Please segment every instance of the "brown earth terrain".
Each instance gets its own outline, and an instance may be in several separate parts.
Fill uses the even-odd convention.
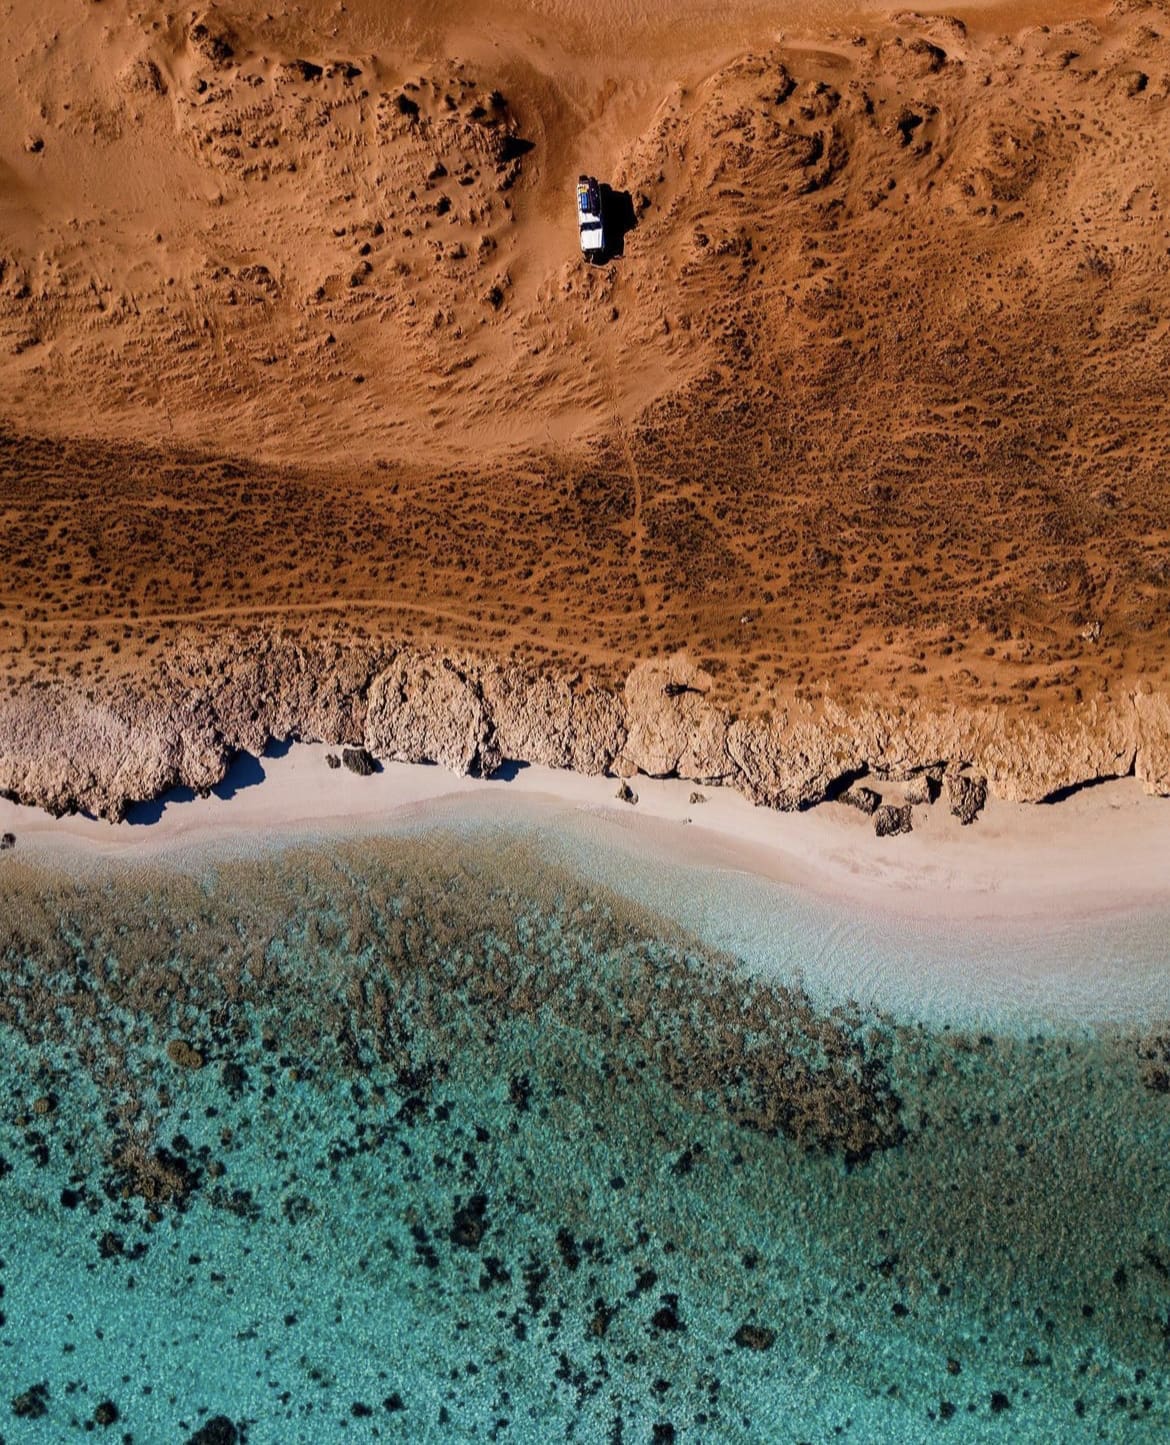
[[[246,0],[191,11],[113,0],[7,3],[0,93],[0,788],[32,801],[111,812],[176,780],[207,787],[235,749],[287,733],[377,744],[381,752],[485,769],[502,756],[728,779],[766,802],[804,805],[860,774],[974,766],[1004,795],[1040,799],[1099,776],[1136,771],[1153,791],[1170,791],[1170,429],[1165,408],[1170,372],[1170,10],[1137,2],[1030,17],[972,8],[962,18],[806,12],[799,34],[775,7],[549,3],[409,7],[397,0],[288,6],[276,17]],[[599,174],[629,228],[605,265],[587,265],[576,244],[572,184],[582,169]]]

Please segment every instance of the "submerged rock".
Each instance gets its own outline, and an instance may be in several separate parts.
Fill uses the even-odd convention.
[[[193,1434],[188,1438],[187,1445],[238,1445],[241,1439],[239,1428],[228,1417],[221,1415],[211,1418]]]
[[[11,1406],[12,1413],[18,1418],[37,1419],[44,1417],[48,1412],[49,1389],[46,1383],[42,1382],[33,1385],[12,1399]]]
[[[487,1196],[481,1193],[476,1193],[464,1204],[457,1204],[453,1214],[453,1221],[450,1233],[451,1242],[463,1248],[477,1249],[488,1229],[487,1216]]]
[[[198,1171],[190,1166],[185,1158],[165,1148],[150,1150],[137,1140],[123,1145],[113,1159],[117,1182],[124,1196],[137,1195],[149,1204],[174,1204],[181,1208],[200,1180]]]
[[[733,1342],[737,1347],[759,1352],[767,1351],[775,1344],[776,1332],[769,1327],[744,1322],[734,1333]]]
[[[186,1040],[181,1038],[171,1039],[166,1048],[167,1056],[177,1067],[194,1070],[202,1069],[205,1061],[202,1053]]]

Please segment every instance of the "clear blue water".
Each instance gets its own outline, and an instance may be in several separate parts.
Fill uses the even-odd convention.
[[[771,974],[605,887],[532,841],[481,828],[148,869],[109,864],[75,880],[7,856],[0,877],[0,1310],[0,1437],[9,1442],[101,1438],[158,1441],[482,1440],[677,1441],[1163,1440],[1170,1431],[1170,1044],[1148,1023],[981,1031],[832,1003],[785,982],[807,974],[798,929],[780,927]]]

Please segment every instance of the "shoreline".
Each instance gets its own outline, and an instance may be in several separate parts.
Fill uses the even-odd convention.
[[[853,905],[905,920],[1054,925],[1170,906],[1170,807],[1130,777],[1097,784],[1051,806],[990,800],[974,825],[963,827],[942,802],[915,809],[913,833],[878,839],[869,818],[838,802],[792,813],[755,805],[730,786],[705,787],[682,779],[632,778],[637,804],[618,800],[616,778],[532,765],[513,765],[493,779],[458,776],[437,765],[388,762],[370,778],[326,767],[324,743],[292,743],[260,758],[243,755],[209,797],[196,797],[183,789],[134,807],[120,824],[74,814],[57,819],[37,808],[0,799],[0,831],[16,835],[15,848],[3,857],[51,865],[69,860],[167,861],[192,850],[250,854],[262,848],[458,825],[462,820],[504,821],[512,809],[536,819],[575,816],[623,850],[677,866],[748,876],[838,905]]]

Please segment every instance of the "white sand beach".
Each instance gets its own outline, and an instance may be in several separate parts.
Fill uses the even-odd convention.
[[[324,745],[295,743],[279,756],[242,760],[212,797],[162,800],[136,809],[132,820],[118,824],[77,816],[55,819],[36,809],[0,800],[0,830],[16,835],[12,856],[63,862],[81,856],[142,860],[208,845],[245,853],[278,841],[370,834],[475,815],[486,819],[516,808],[581,815],[620,849],[679,865],[736,872],[791,885],[839,903],[854,903],[904,917],[1041,921],[1170,907],[1170,801],[1148,797],[1133,779],[1100,783],[1054,805],[1015,805],[992,800],[973,826],[962,827],[942,802],[914,809],[914,832],[895,838],[876,838],[870,819],[841,804],[829,803],[804,813],[782,813],[754,806],[733,790],[668,779],[635,778],[636,805],[617,798],[617,780],[531,766],[518,768],[503,779],[460,778],[434,766],[388,763],[370,778],[326,766]]]

